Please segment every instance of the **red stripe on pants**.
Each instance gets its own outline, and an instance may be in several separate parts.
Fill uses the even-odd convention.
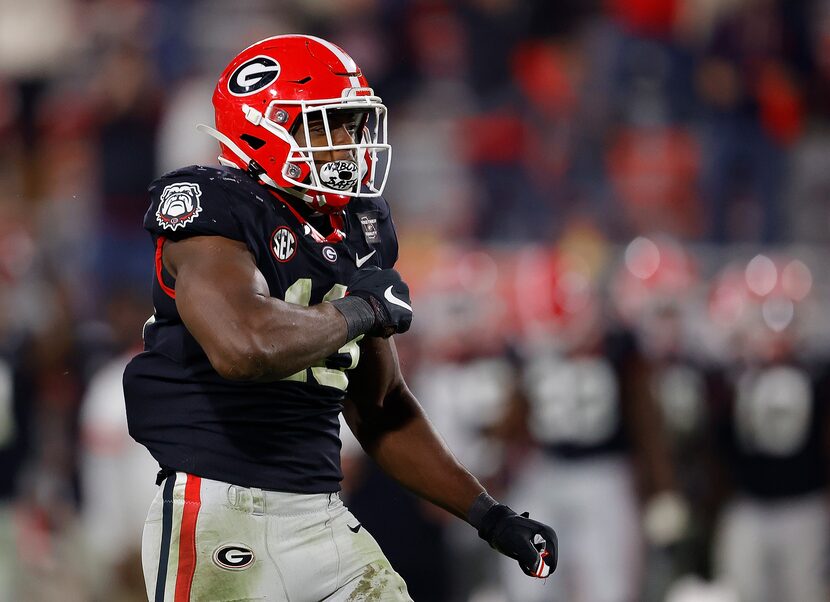
[[[200,496],[200,490],[201,478],[188,474],[185,489],[185,499],[180,532],[178,565],[175,592],[175,602],[189,602],[196,563],[196,546],[195,539],[197,519],[201,503]]]

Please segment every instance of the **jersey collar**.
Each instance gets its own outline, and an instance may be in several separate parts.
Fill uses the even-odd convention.
[[[331,224],[332,230],[331,234],[325,236],[318,231],[289,201],[285,199],[276,191],[268,187],[268,191],[284,206],[290,211],[300,224],[303,230],[303,234],[318,243],[338,243],[343,241],[346,237],[344,232],[345,222],[344,216],[341,213],[328,215]]]

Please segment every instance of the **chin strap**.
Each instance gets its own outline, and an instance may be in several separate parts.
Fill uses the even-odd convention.
[[[304,234],[311,237],[315,242],[322,243],[335,243],[340,242],[345,239],[345,234],[342,229],[345,223],[345,220],[342,214],[328,214],[333,231],[327,236],[323,235],[313,226],[289,203],[273,191],[271,191],[273,196],[290,211],[303,227]]]
[[[215,129],[204,124],[197,124],[196,129],[213,137],[230,149],[233,153],[239,157],[246,166],[246,171],[266,184],[275,188],[279,188],[274,180],[267,175],[262,168],[235,143],[227,136]],[[218,159],[222,165],[237,167],[234,163],[220,156]]]
[[[258,163],[249,156],[235,143],[229,137],[212,127],[202,124],[197,124],[196,129],[209,135],[222,143],[241,159],[246,166],[246,172],[254,178],[260,180],[266,185],[278,191],[289,195],[310,204],[314,201],[313,197],[291,188],[280,187],[261,167]],[[346,237],[342,230],[344,223],[343,215],[335,214],[329,215],[333,231],[330,235],[324,236],[305,220],[302,215],[277,195],[273,195],[293,213],[302,224],[306,234],[310,235],[316,242],[340,242]],[[239,168],[235,163],[219,155],[218,160],[222,166]]]
[[[196,129],[216,139],[223,144],[236,155],[237,155],[246,166],[245,170],[253,177],[261,181],[268,186],[295,197],[309,204],[313,202],[313,197],[296,190],[279,186],[276,183],[265,171],[260,165],[249,156],[234,142],[227,136],[221,132],[211,127],[204,124],[197,124]],[[219,155],[218,159],[219,163],[228,167],[239,167],[235,163]]]

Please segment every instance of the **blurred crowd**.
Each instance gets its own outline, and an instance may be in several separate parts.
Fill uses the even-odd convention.
[[[486,548],[470,527],[413,498],[379,473],[344,432],[344,497],[407,581],[414,600],[430,602],[658,602],[792,602],[828,600],[830,404],[830,269],[830,3],[825,0],[114,0],[0,0],[0,600],[144,600],[139,534],[154,490],[155,463],[127,434],[120,378],[127,360],[141,349],[141,326],[151,313],[152,246],[141,226],[151,179],[187,163],[214,164],[218,149],[194,124],[213,122],[210,98],[217,74],[242,47],[271,34],[301,32],[323,36],[349,51],[388,106],[394,157],[387,191],[401,240],[400,270],[413,289],[415,325],[398,343],[406,378],[455,454],[499,498],[558,529],[561,547],[560,569],[544,583],[531,581]]]

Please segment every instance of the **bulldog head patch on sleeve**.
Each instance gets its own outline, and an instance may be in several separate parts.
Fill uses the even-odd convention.
[[[166,186],[162,191],[156,215],[158,224],[165,229],[175,230],[186,225],[194,220],[203,211],[200,202],[201,192],[199,184],[183,182]]]

